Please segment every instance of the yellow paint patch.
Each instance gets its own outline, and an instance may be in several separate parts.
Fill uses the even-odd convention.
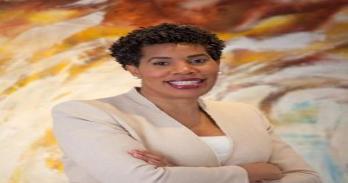
[[[296,23],[299,17],[299,15],[285,15],[281,16],[276,16],[269,18],[266,19],[260,22],[251,29],[250,30],[243,33],[245,35],[260,35],[264,36],[269,34],[270,35],[274,34],[272,33],[277,33],[281,28],[281,30],[285,30],[289,27],[290,27]]]
[[[105,63],[106,59],[98,59],[100,60],[95,60],[84,65],[74,65],[71,67],[70,68],[68,72],[69,72],[69,79],[68,77],[67,81],[71,80],[75,78],[79,75],[86,71],[99,65]]]
[[[46,11],[36,12],[28,16],[27,14],[27,16],[30,23],[37,24],[49,24],[65,20],[79,15],[80,13],[76,11],[72,10],[50,10]]]
[[[43,137],[37,143],[33,144],[32,148],[34,149],[39,148],[47,148],[53,146],[54,146],[58,143],[57,142],[53,134],[51,129],[49,129]],[[46,166],[51,169],[57,170],[58,171],[62,173],[64,169],[63,163],[61,162],[60,157],[56,155],[58,153],[51,153],[50,156],[45,159]]]
[[[49,157],[51,158],[47,158],[46,161],[46,165],[48,168],[56,170],[60,172],[61,173],[63,173],[64,170],[64,166],[61,160],[60,159]]]
[[[45,135],[33,144],[32,145],[30,149],[34,150],[33,151],[38,149],[40,148],[44,148],[49,149],[57,145],[57,142],[53,134],[51,129],[50,129],[46,131]],[[48,168],[56,170],[60,172],[63,172],[64,167],[63,164],[60,159],[60,156],[57,155],[57,153],[51,150],[50,152],[51,152],[47,158],[45,158],[45,163]]]
[[[294,23],[297,19],[298,17],[295,15],[285,15],[281,16],[276,16],[266,19],[265,20],[260,22],[259,24],[255,26],[255,29],[271,29],[275,27],[281,26],[285,26]]]
[[[92,27],[75,34],[65,40],[64,41],[63,43],[55,45],[45,50],[41,50],[35,53],[32,58],[31,61],[33,63],[45,58],[56,55],[56,54],[64,51],[69,49],[73,46],[79,43],[85,42],[96,39],[104,37],[108,37],[112,38],[121,36],[127,34],[130,30],[130,29],[119,27],[115,27],[95,26],[97,27]]]
[[[19,167],[15,169],[10,178],[8,183],[19,183],[23,181],[21,181],[22,173],[22,168]]]
[[[243,49],[244,50],[240,49],[242,50],[237,50],[233,51],[233,60],[231,61],[233,64],[234,65],[240,65],[252,62],[267,62],[276,60],[284,56],[284,53],[280,52],[273,51],[257,52],[249,50]]]
[[[48,129],[42,138],[41,138],[37,141],[31,145],[31,149],[36,149],[42,147],[46,147],[51,146],[56,144],[57,142],[53,134],[51,129]]]
[[[127,34],[131,29],[121,27],[117,27],[101,26],[102,25],[99,26],[91,27],[72,36],[66,40],[66,41],[70,43],[83,42],[96,39],[103,37],[108,37],[112,38],[122,36]]]
[[[219,38],[225,41],[235,38],[239,37],[242,35],[239,33],[217,33],[218,38]]]
[[[64,168],[63,164],[60,160],[61,154],[57,146],[57,142],[53,135],[52,130],[53,129],[48,129],[43,136],[36,141],[21,155],[20,159],[20,163],[14,170],[10,177],[9,182],[10,183],[20,183],[24,182],[26,178],[25,176],[26,176],[24,171],[29,168],[30,164],[28,166],[28,162],[30,162],[32,157],[33,158],[37,157],[38,153],[42,152],[42,150],[48,152],[48,157],[44,158],[43,160],[48,168],[51,169],[58,171],[59,173],[63,173]]]
[[[58,44],[51,47],[47,49],[38,51],[39,52],[34,53],[32,57],[30,62],[33,63],[37,62],[43,59],[48,58],[66,50],[68,50],[73,45],[63,43],[62,44]]]

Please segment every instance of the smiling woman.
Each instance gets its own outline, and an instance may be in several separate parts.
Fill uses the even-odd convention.
[[[216,81],[219,65],[218,61],[213,60],[206,52],[203,46],[190,44],[172,43],[167,43],[165,44],[161,44],[145,46],[142,50],[143,57],[141,58],[139,66],[129,65],[126,66],[127,70],[131,72],[135,76],[141,79],[142,82],[141,93],[148,98],[167,97],[182,98],[196,100],[200,96],[204,94],[210,90]]]
[[[82,183],[110,183],[114,182],[131,183],[233,183],[279,182],[286,183],[321,183],[319,177],[292,148],[273,134],[270,124],[258,110],[245,104],[201,100],[200,97],[212,88],[217,78],[221,53],[225,45],[213,34],[193,26],[170,24],[161,24],[156,26],[135,30],[114,43],[110,50],[118,62],[133,75],[141,79],[141,85],[124,94],[107,98],[85,101],[71,101],[60,104],[53,109],[54,125],[54,132],[65,155],[64,162],[66,172],[71,182]]]

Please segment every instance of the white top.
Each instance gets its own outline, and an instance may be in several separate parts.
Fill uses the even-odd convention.
[[[212,149],[220,163],[221,164],[226,161],[229,157],[230,153],[232,149],[232,141],[229,140],[228,137],[224,136],[200,136],[200,139],[203,141]]]

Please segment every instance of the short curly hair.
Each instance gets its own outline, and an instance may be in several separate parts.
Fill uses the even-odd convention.
[[[191,25],[182,25],[166,23],[163,23],[158,25],[137,29],[120,38],[110,47],[111,55],[115,58],[117,62],[121,64],[124,69],[126,69],[126,65],[132,65],[138,67],[142,56],[142,49],[144,46],[167,43],[184,43],[202,45],[213,60],[219,61],[222,53],[222,51],[225,46],[223,41],[219,39],[216,35],[210,32]]]

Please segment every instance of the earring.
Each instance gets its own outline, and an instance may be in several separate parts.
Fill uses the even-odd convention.
[[[221,75],[222,73],[222,71],[218,71],[218,75]]]

